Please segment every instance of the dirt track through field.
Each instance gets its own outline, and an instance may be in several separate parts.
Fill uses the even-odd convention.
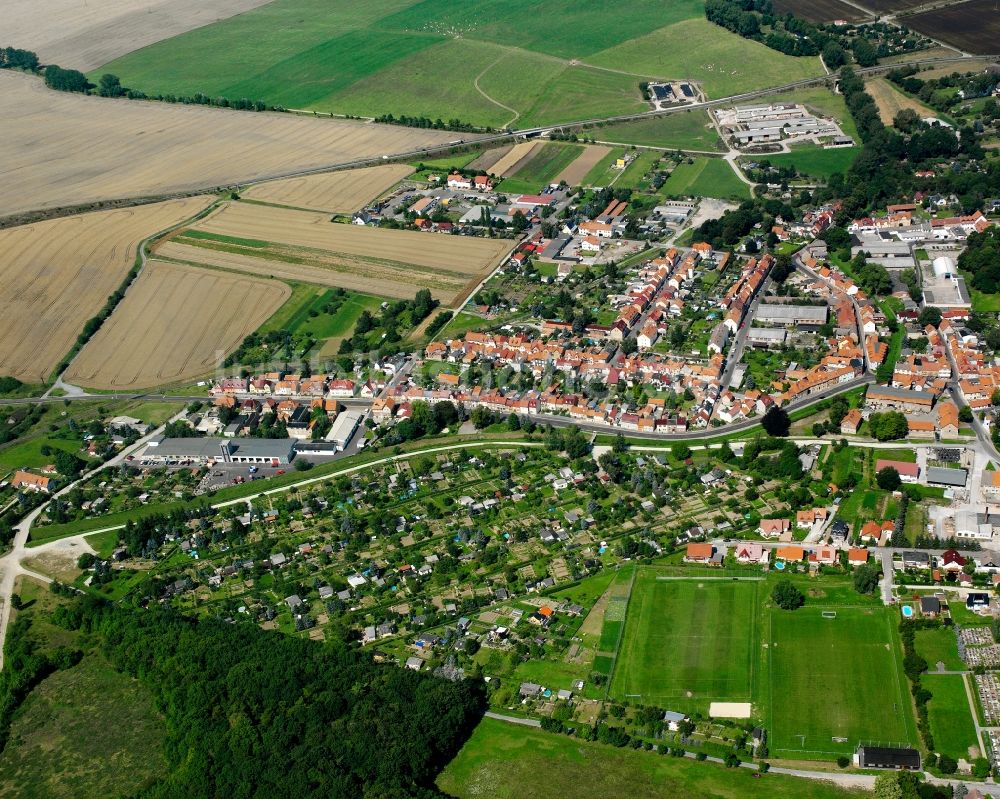
[[[0,349],[0,375],[10,375],[27,382],[43,382],[69,350],[87,320],[95,315],[118,287],[135,262],[137,245],[145,238],[189,218],[210,204],[212,198],[199,197],[131,208],[87,214],[0,230]]]
[[[256,181],[268,177],[443,144],[454,137],[454,133],[344,120],[320,119],[289,114],[244,112],[196,106],[91,97],[47,90],[39,78],[0,69],[0,118],[5,120],[0,145],[0,216],[31,210],[67,206],[108,199],[144,196]]]
[[[380,166],[301,177],[258,184],[243,192],[243,197],[286,206],[327,212],[348,214],[359,210],[414,171],[406,164],[389,164]]]
[[[578,186],[589,172],[611,151],[611,147],[600,145],[588,145],[575,160],[570,163],[555,179],[556,183],[564,181],[568,186]]]
[[[130,390],[170,384],[208,374],[251,332],[272,315],[291,294],[291,289],[283,282],[154,261],[149,262],[141,275],[112,316],[84,348],[66,373],[70,382],[90,387]]]
[[[67,68],[89,71],[131,51],[266,4],[268,0],[108,0],[3,0],[4,34],[2,44],[34,50],[44,63],[55,63]]]
[[[531,142],[523,142],[514,146],[507,154],[490,169],[490,173],[502,177],[509,177],[525,165],[543,146],[543,142],[533,141]]]

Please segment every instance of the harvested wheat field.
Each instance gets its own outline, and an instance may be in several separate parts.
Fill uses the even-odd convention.
[[[467,169],[475,171],[481,170],[490,173],[495,165],[508,154],[514,145],[507,145],[509,146],[495,148],[487,150],[467,165]]]
[[[186,220],[211,203],[211,198],[197,197],[132,208],[86,214],[0,230],[0,360],[0,373],[33,383],[43,383],[73,345],[85,322],[98,312],[135,263],[138,244],[146,237]]]
[[[509,177],[522,167],[540,150],[544,143],[537,141],[520,143],[512,147],[506,155],[493,165],[489,173],[501,177]]]
[[[96,2],[92,0],[4,0],[4,44],[36,51],[43,62],[88,71],[134,50],[263,5],[271,0],[123,0]]]
[[[505,258],[515,244],[511,241],[375,228],[331,223],[325,214],[237,202],[229,203],[158,248],[157,255],[182,261],[207,263],[228,268],[242,268],[235,263],[221,263],[225,255],[238,255],[244,271],[284,277],[300,274],[296,279],[353,289],[381,296],[411,297],[418,288],[427,288],[444,303],[463,296]],[[192,250],[200,249],[212,253],[196,259]],[[318,272],[299,273],[301,266],[324,271]],[[180,244],[187,248],[183,253],[176,249]]]
[[[352,213],[362,208],[369,202],[382,194],[413,171],[412,167],[402,164],[391,164],[301,177],[258,184],[242,193],[245,198],[292,207],[334,213]]]
[[[276,311],[291,294],[291,289],[281,282],[151,260],[110,318],[83,349],[67,371],[67,381],[85,386],[129,390],[165,385],[205,375],[220,365],[226,355]]]
[[[299,170],[325,167],[438,145],[454,137],[454,133],[344,120],[319,119],[278,113],[257,113],[162,103],[100,98],[47,90],[39,78],[0,69],[0,116],[6,121],[0,143],[0,217],[22,211],[80,204],[105,199],[146,196],[282,177]],[[86,152],[86,157],[67,156]]]
[[[922,118],[935,116],[936,112],[918,101],[909,97],[897,89],[884,78],[876,78],[866,82],[866,89],[875,102],[882,122],[887,125],[891,125],[896,114],[903,109],[912,109]]]
[[[557,176],[553,182],[564,182],[570,186],[578,186],[594,167],[613,149],[602,145],[588,145],[578,157],[574,160]]]

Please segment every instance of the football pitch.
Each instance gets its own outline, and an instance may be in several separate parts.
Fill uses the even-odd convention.
[[[772,756],[811,759],[852,753],[860,741],[914,745],[918,743],[912,707],[891,611],[877,606],[828,608],[809,606],[791,612],[774,609],[770,610],[766,644],[768,648],[769,746]],[[837,613],[835,618],[824,618],[824,611]]]
[[[677,710],[706,712],[711,701],[752,701],[755,676],[754,643],[757,639],[758,591],[761,582],[702,579],[664,580],[652,568],[638,571],[628,606],[623,639],[618,654],[609,693],[613,698]]]

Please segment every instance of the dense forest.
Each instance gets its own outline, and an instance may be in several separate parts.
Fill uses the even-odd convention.
[[[434,786],[435,777],[466,740],[486,708],[483,683],[469,680],[455,683],[389,665],[377,665],[369,655],[340,642],[318,642],[215,620],[196,622],[163,609],[138,611],[112,607],[89,598],[78,598],[56,610],[54,619],[58,625],[96,637],[115,668],[145,683],[166,720],[168,776],[140,793],[141,799],[194,799],[198,797],[293,799],[349,797],[353,799],[429,798],[441,796]],[[50,660],[31,654],[42,673]]]

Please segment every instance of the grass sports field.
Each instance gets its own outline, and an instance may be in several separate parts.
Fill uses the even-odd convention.
[[[706,111],[692,111],[607,125],[593,129],[590,134],[600,140],[618,143],[642,145],[670,149],[717,151],[723,149],[722,142]]]
[[[707,711],[710,701],[751,701],[753,695],[755,639],[759,583],[751,581],[677,580],[658,579],[657,570],[643,569],[638,572],[628,607],[625,630],[611,684],[610,695],[615,698],[674,709]]]
[[[963,758],[971,761],[974,757],[979,755],[977,737],[965,686],[965,678],[961,675],[940,675],[928,674],[921,678],[921,684],[932,693],[932,698],[928,703],[928,715],[935,751],[949,755],[957,760]]]
[[[902,671],[895,614],[880,606],[807,606],[794,611],[770,610],[767,635],[770,750],[774,756],[802,759],[822,759],[853,752],[860,741],[918,744],[906,678]],[[823,618],[823,610],[836,612],[836,619]]]
[[[690,164],[686,162],[677,166],[662,187],[662,193],[669,197],[697,195],[725,199],[750,199],[750,187],[739,179],[726,161],[720,158],[694,158]]]
[[[463,748],[438,778],[438,785],[447,795],[467,799],[520,799],[527,796],[536,799],[608,799],[613,796],[634,799],[766,799],[860,799],[863,793],[846,791],[825,782],[808,781],[773,773],[757,780],[748,769],[726,770],[724,766],[612,747],[487,718],[481,722]]]
[[[151,93],[195,94],[258,99],[292,108],[372,116],[388,113],[455,119],[493,127],[545,124],[613,115],[645,108],[637,83],[647,76],[701,81],[710,95],[717,96],[823,74],[818,58],[790,58],[705,21],[699,0],[681,0],[665,5],[657,0],[635,0],[624,15],[614,12],[599,0],[515,0],[501,7],[483,0],[457,5],[446,0],[373,0],[362,7],[343,0],[277,0],[264,6],[129,53],[93,71],[93,80],[108,71],[120,76],[124,84]]]

